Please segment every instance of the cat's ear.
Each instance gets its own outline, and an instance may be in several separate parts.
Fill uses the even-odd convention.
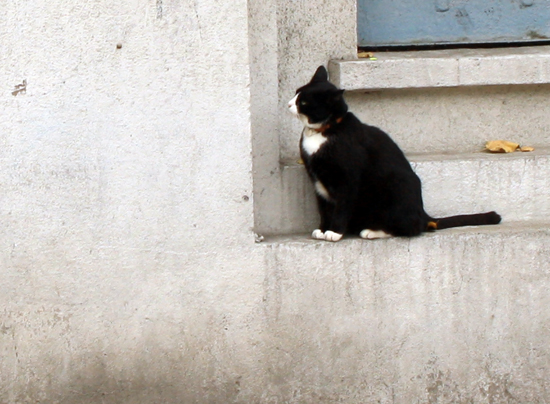
[[[323,82],[328,81],[328,73],[325,67],[321,65],[317,69],[311,80],[312,84],[314,82]]]

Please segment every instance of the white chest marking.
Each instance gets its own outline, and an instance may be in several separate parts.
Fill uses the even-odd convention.
[[[302,146],[304,150],[308,155],[312,155],[316,153],[320,148],[328,139],[323,134],[309,128],[305,128],[304,131],[302,143]]]
[[[330,195],[328,191],[324,185],[319,181],[317,180],[314,185],[315,187],[315,189],[318,195],[322,197],[326,200],[330,200]]]

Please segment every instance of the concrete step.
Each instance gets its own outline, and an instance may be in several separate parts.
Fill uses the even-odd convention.
[[[476,151],[489,140],[503,139],[537,147],[550,145],[550,46],[489,49],[459,49],[435,51],[397,52],[377,52],[375,62],[367,59],[343,60],[334,60],[329,63],[330,79],[336,85],[347,90],[346,98],[351,110],[363,121],[387,131],[406,153]],[[280,118],[286,123],[280,135],[282,158],[295,158],[298,154],[297,145],[301,127],[297,120],[285,112]]]
[[[348,92],[345,96],[351,110],[364,122],[381,128],[389,134],[406,153],[439,153],[474,152],[483,148],[488,140],[509,140],[524,145],[542,147],[550,145],[550,84],[528,85],[413,89],[391,90],[371,92]],[[297,153],[296,146],[293,153]]]
[[[425,209],[431,215],[437,217],[494,210],[501,214],[504,222],[526,220],[550,217],[550,150],[541,148],[529,153],[491,154],[482,152],[461,154],[426,154],[409,156],[413,168],[422,180]],[[318,217],[314,192],[303,166],[295,163],[283,165],[282,174],[282,216],[275,219],[279,222],[271,224],[278,234],[307,233],[318,226]]]
[[[450,403],[543,402],[550,389],[550,310],[550,222],[522,221],[494,226],[448,229],[409,239],[399,238],[370,241],[352,238],[336,243],[312,240],[306,235],[269,239],[258,248],[265,248],[267,267],[264,280],[267,341],[274,348],[269,370],[277,376],[276,385],[288,387],[285,402],[407,403],[426,402]]]
[[[451,49],[426,51],[376,52],[375,59],[332,60],[329,64],[330,78],[334,84],[349,91],[364,90],[476,86],[499,85],[517,85],[550,83],[550,46],[473,49]]]

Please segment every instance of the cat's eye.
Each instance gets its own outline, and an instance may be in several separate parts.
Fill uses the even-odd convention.
[[[300,106],[306,106],[307,104],[307,102],[302,100],[300,100],[299,103]]]

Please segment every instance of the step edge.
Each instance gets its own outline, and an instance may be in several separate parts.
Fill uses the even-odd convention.
[[[459,152],[455,153],[445,152],[414,153],[406,154],[407,158],[412,164],[422,162],[435,162],[458,161],[478,161],[501,162],[520,159],[543,158],[550,158],[550,147],[545,146],[543,147],[537,146],[532,152],[522,152],[518,151],[513,153],[493,153],[483,150],[472,152]],[[299,159],[285,159],[280,162],[282,169],[291,169],[304,166]]]
[[[550,236],[550,220],[546,220],[542,218],[535,218],[530,220],[518,221],[505,221],[499,225],[483,226],[473,226],[461,227],[432,232],[428,232],[414,238],[396,237],[387,239],[373,240],[364,240],[358,237],[346,237],[337,243],[330,242],[312,239],[310,234],[304,233],[288,234],[265,236],[263,240],[257,244],[265,247],[290,246],[296,246],[300,245],[307,246],[316,245],[320,246],[325,245],[337,247],[339,245],[346,246],[352,243],[384,243],[388,241],[407,243],[412,240],[427,239],[425,240],[441,237],[466,237],[491,235],[498,236],[508,235],[512,237],[519,234],[529,234],[538,233]]]
[[[376,60],[364,59],[330,60],[329,64],[330,80],[336,85],[349,91],[369,91],[394,89],[451,87],[495,85],[517,85],[546,84],[550,83],[550,45],[524,47],[484,49],[458,49],[398,52],[379,52],[374,54]]]

